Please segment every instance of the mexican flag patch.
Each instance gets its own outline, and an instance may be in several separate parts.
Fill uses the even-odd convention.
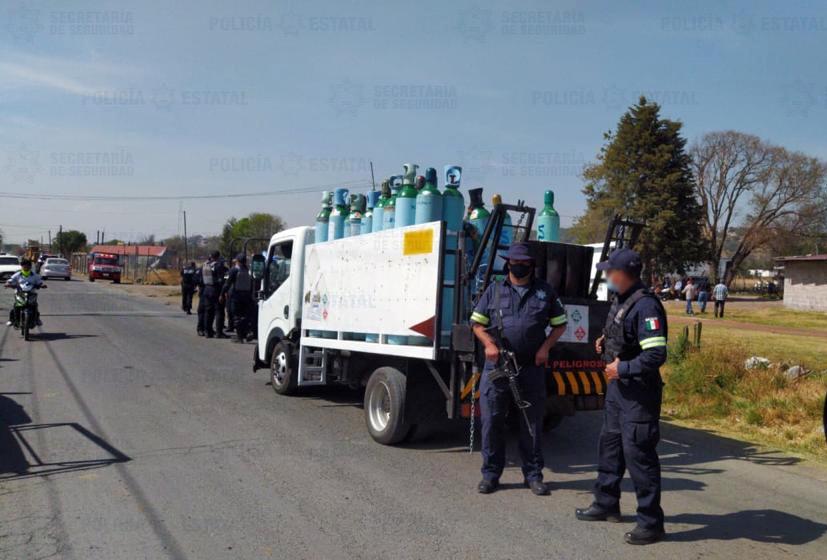
[[[652,331],[659,330],[661,326],[659,318],[655,317],[645,318],[645,327],[647,331]]]

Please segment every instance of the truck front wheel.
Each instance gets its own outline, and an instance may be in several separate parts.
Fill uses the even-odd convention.
[[[364,408],[368,430],[373,439],[379,443],[387,445],[398,443],[405,439],[411,431],[411,426],[404,421],[404,416],[406,392],[406,377],[397,369],[390,367],[381,367],[374,371],[367,384],[364,400]]]
[[[281,395],[289,395],[295,393],[297,386],[297,380],[296,361],[293,349],[293,345],[288,341],[282,340],[276,344],[273,350],[270,363],[271,375],[271,381],[274,391]]]

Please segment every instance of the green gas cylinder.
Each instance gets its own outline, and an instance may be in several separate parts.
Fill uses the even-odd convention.
[[[407,163],[403,165],[404,170],[402,186],[396,197],[395,214],[395,222],[394,227],[403,227],[415,224],[416,199],[418,192],[415,185],[416,181],[416,171],[419,165]]]
[[[544,206],[537,219],[537,240],[547,242],[554,242],[559,241],[560,216],[554,208],[554,194],[552,190],[547,190],[544,194]]]

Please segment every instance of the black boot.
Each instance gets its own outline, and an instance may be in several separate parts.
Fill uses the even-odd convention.
[[[490,494],[496,491],[499,487],[499,483],[497,480],[493,480],[483,479],[478,486],[478,492],[481,494]]]
[[[619,509],[615,510],[607,510],[595,504],[591,504],[587,509],[576,509],[576,519],[583,521],[606,521],[614,523],[617,523],[621,521],[621,515]]]
[[[530,489],[534,495],[541,496],[547,496],[550,492],[547,484],[539,480],[533,480],[529,481],[525,481],[524,486]]]
[[[623,536],[626,543],[634,545],[646,545],[655,543],[661,541],[665,535],[665,531],[662,529],[649,529],[638,526]]]

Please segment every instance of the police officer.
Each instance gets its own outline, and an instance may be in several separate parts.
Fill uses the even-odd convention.
[[[588,521],[620,521],[619,501],[621,493],[621,481],[627,468],[633,481],[638,501],[636,528],[624,536],[628,544],[651,544],[664,538],[664,513],[660,506],[661,490],[661,470],[656,448],[659,438],[659,420],[663,385],[659,370],[667,355],[667,322],[662,304],[640,281],[641,257],[631,249],[623,248],[611,253],[608,260],[598,264],[597,269],[606,271],[608,288],[615,293],[602,336],[596,342],[595,348],[607,363],[605,370],[608,386],[605,401],[604,419],[599,441],[598,475],[594,489],[594,500],[589,508],[576,510],[577,519]]]
[[[471,317],[474,333],[484,346],[485,364],[480,384],[480,398],[482,429],[482,479],[477,490],[484,495],[496,491],[505,465],[505,439],[506,415],[513,402],[507,379],[489,380],[489,374],[500,361],[499,346],[503,345],[515,352],[520,369],[519,383],[522,399],[532,404],[526,411],[535,433],[532,438],[522,414],[518,420],[520,424],[519,447],[525,484],[535,495],[547,495],[549,491],[543,480],[544,461],[542,451],[541,435],[546,393],[544,367],[551,349],[565,330],[566,316],[563,306],[552,288],[544,281],[534,278],[534,261],[528,244],[513,244],[506,254],[508,273],[507,280],[490,284],[482,295]],[[489,331],[502,329],[502,339],[492,336]]]
[[[229,272],[229,270],[225,263],[224,259],[219,256],[214,265],[214,274],[217,281],[216,287],[215,310],[215,334],[216,338],[228,338],[224,331],[225,326],[226,306],[226,301],[223,295],[223,287],[226,282]]]
[[[193,297],[196,287],[196,269],[195,262],[191,262],[181,270],[182,310],[191,315]]]
[[[203,333],[208,338],[214,338],[216,333],[213,326],[216,318],[216,310],[220,293],[220,273],[223,277],[223,269],[219,268],[220,258],[220,252],[214,251],[208,260],[201,268],[201,280],[199,288],[199,306],[198,310],[199,322],[199,334]]]
[[[253,280],[246,263],[246,255],[240,253],[235,260],[236,264],[229,272],[228,279],[223,288],[222,294],[233,311],[233,316],[235,320],[235,331],[236,335],[232,342],[242,343],[246,341],[248,330],[253,298]]]

